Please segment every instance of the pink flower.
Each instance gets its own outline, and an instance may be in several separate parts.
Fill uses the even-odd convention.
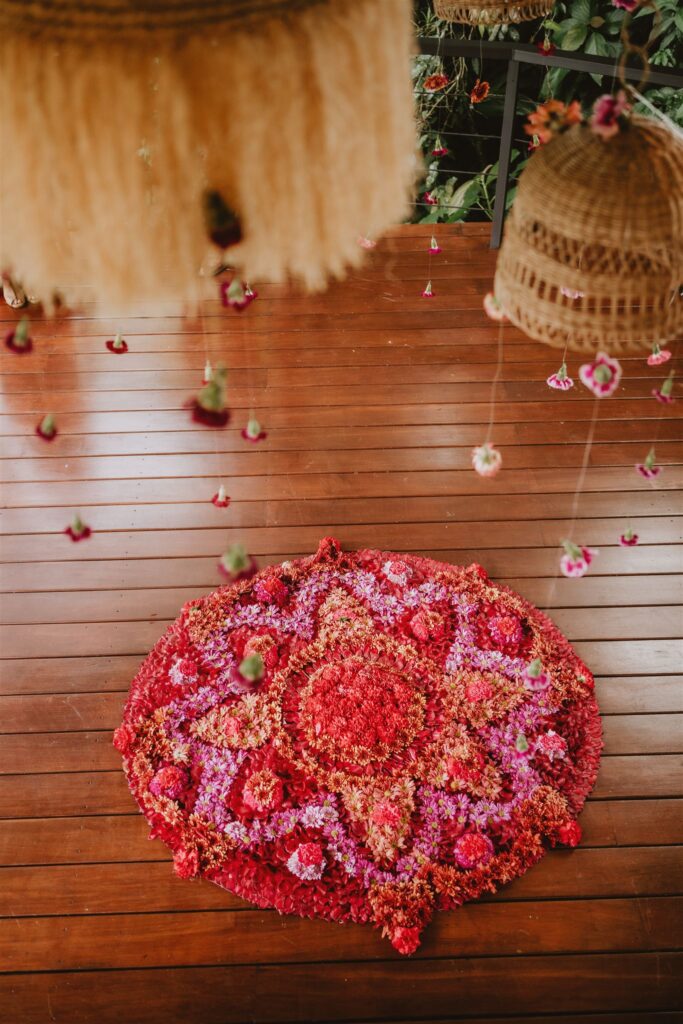
[[[430,279],[427,284],[425,288],[422,293],[422,297],[426,298],[430,298],[434,297],[434,293],[432,289],[432,284]]]
[[[220,287],[220,292],[221,302],[224,307],[233,309],[238,312],[245,309],[258,297],[258,293],[252,290],[248,284],[244,283],[237,278],[233,278],[229,283],[225,281],[221,282]]]
[[[288,587],[279,578],[272,576],[267,576],[257,580],[254,586],[254,592],[259,602],[263,604],[275,603],[278,607],[282,607],[288,601],[290,594]]]
[[[29,325],[28,318],[23,317],[14,329],[5,335],[5,344],[7,348],[17,354],[29,353],[33,347],[33,342],[28,333]]]
[[[125,354],[128,350],[127,342],[125,341],[120,333],[117,333],[114,339],[107,340],[105,344],[107,349],[114,354]]]
[[[382,571],[385,577],[392,583],[402,586],[406,585],[412,575],[412,571],[406,563],[400,560],[389,560],[383,564]]]
[[[433,156],[437,157],[441,157],[447,155],[449,151],[443,144],[440,138],[438,135],[434,145],[434,147],[431,152]]]
[[[459,866],[466,869],[474,868],[486,865],[492,858],[494,851],[493,845],[488,836],[479,833],[470,832],[464,834],[456,841],[454,849],[455,859]]]
[[[358,243],[360,247],[366,250],[370,250],[375,248],[377,244],[376,240],[372,240],[364,236],[359,236]]]
[[[659,345],[656,342],[652,347],[652,351],[650,355],[647,359],[647,364],[650,366],[655,366],[663,364],[670,360],[672,353],[666,349],[661,349]]]
[[[648,453],[644,462],[635,466],[637,472],[646,479],[653,479],[657,477],[661,471],[662,467],[655,464],[655,450],[653,446]]]
[[[573,301],[577,300],[579,298],[583,297],[584,293],[582,291],[571,289],[564,286],[560,288],[561,294],[566,297]]]
[[[622,369],[619,361],[599,351],[592,363],[584,364],[580,367],[579,374],[582,383],[594,394],[599,398],[611,396],[617,388],[622,374]]]
[[[430,255],[434,255],[439,254],[442,250],[438,244],[434,236],[431,237],[429,251]]]
[[[214,494],[211,501],[216,507],[224,508],[229,506],[231,499],[226,494],[224,486],[220,484],[219,491]]]
[[[612,3],[615,8],[619,8],[623,9],[628,12],[632,12],[636,10],[639,5],[640,0],[612,0]]]
[[[150,792],[156,796],[165,796],[173,800],[179,799],[183,794],[188,782],[188,777],[186,772],[182,769],[176,766],[168,765],[157,771],[150,782],[149,787]]]
[[[425,78],[423,85],[426,92],[434,92],[442,90],[448,85],[449,81],[448,77],[442,73],[436,73]]]
[[[620,536],[619,541],[620,545],[624,547],[629,547],[637,545],[639,541],[639,536],[633,532],[634,531],[630,528]]]
[[[543,670],[542,663],[540,658],[536,658],[524,670],[522,677],[525,687],[533,692],[539,692],[547,689],[550,684],[550,677],[548,673]]]
[[[599,553],[597,549],[579,546],[566,539],[563,543],[565,553],[560,560],[560,568],[563,574],[569,578],[578,578],[584,576],[594,557]]]
[[[71,524],[63,532],[70,537],[73,542],[77,542],[83,539],[87,539],[91,536],[92,532],[91,528],[83,523],[79,515],[75,515]]]
[[[552,729],[538,737],[536,744],[536,751],[548,757],[551,762],[557,758],[562,759],[566,756],[567,748],[567,742]]]
[[[126,754],[131,749],[136,737],[136,733],[132,726],[126,724],[122,724],[113,732],[113,744],[118,751],[122,754]]]
[[[434,206],[438,205],[438,200],[433,196],[431,192],[427,191],[423,194],[423,202],[427,205]]]
[[[249,419],[246,427],[242,429],[241,436],[246,440],[252,443],[257,443],[266,438],[268,433],[262,429],[259,421],[253,415]]]
[[[58,432],[53,414],[49,413],[42,418],[36,427],[35,433],[45,441],[51,441],[56,437]]]
[[[393,829],[397,827],[401,821],[401,811],[395,804],[388,800],[381,800],[374,808],[371,815],[373,823],[380,826],[386,826]]]
[[[325,861],[322,849],[318,843],[308,842],[310,843],[301,843],[288,859],[287,866],[292,873],[303,880],[310,881],[321,878],[325,867]]]
[[[473,467],[478,474],[483,477],[493,477],[498,473],[502,465],[502,454],[489,443],[483,445],[472,450],[472,463]]]
[[[505,312],[493,293],[489,292],[485,296],[483,300],[483,307],[484,311],[489,318],[496,322],[508,322]]]
[[[596,100],[593,109],[593,113],[589,123],[592,131],[606,140],[617,134],[625,125],[632,106],[628,103],[625,91],[621,90],[614,96],[607,93]]]
[[[572,820],[566,822],[558,828],[558,840],[564,844],[571,847],[575,847],[580,843],[582,836],[582,831],[578,822]]]
[[[223,427],[229,422],[230,412],[227,406],[227,370],[222,366],[218,366],[212,373],[211,378],[204,386],[196,397],[188,403],[192,411],[192,417],[194,421],[213,427]]]
[[[247,579],[256,574],[258,570],[256,562],[247,552],[243,545],[238,543],[230,547],[221,557],[218,564],[218,570],[231,583],[243,579]]]
[[[674,372],[672,369],[659,389],[653,389],[651,393],[661,404],[672,404],[675,400],[672,393],[673,392],[674,378]]]
[[[465,698],[468,702],[473,703],[490,699],[494,693],[494,688],[488,680],[484,679],[476,679],[467,683],[465,687]]]
[[[197,876],[199,869],[199,857],[196,849],[189,849],[179,848],[174,852],[173,859],[173,865],[175,873],[181,878],[187,879]]]
[[[565,391],[571,389],[574,385],[573,379],[568,376],[566,362],[563,361],[562,365],[558,371],[547,378],[547,384],[550,388]]]

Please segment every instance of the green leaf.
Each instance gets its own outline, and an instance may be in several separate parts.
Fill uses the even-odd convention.
[[[568,31],[564,35],[562,39],[562,48],[570,51],[574,51],[580,48],[584,42],[588,33],[588,29],[586,25],[572,25]]]
[[[588,37],[584,49],[585,53],[594,55],[605,56],[609,55],[607,45],[603,37],[597,32],[591,32]]]
[[[450,202],[452,206],[469,208],[474,202],[478,196],[481,190],[480,180],[477,177],[464,183],[453,192]]]
[[[571,18],[584,23],[588,21],[591,16],[591,7],[590,0],[574,0],[571,7]]]

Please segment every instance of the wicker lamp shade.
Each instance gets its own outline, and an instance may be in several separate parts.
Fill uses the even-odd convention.
[[[362,260],[359,236],[376,236],[408,214],[418,171],[410,66],[413,44],[411,0],[87,0],[0,0],[0,136],[5,144],[0,202],[0,267],[16,276],[30,293],[46,300],[57,287],[69,305],[92,296],[99,311],[118,312],[139,304],[193,305],[203,290],[215,294],[210,272],[224,259],[248,282],[293,280],[314,291]],[[207,197],[220,196],[220,210],[236,213],[238,227],[225,251],[207,229]]]
[[[494,25],[515,23],[532,20],[547,16],[553,10],[554,0],[477,0],[469,4],[464,0],[434,0],[434,11],[437,17],[446,21],[472,25]]]
[[[495,278],[495,295],[509,319],[531,337],[557,347],[592,353],[598,347],[614,354],[644,351],[654,343],[675,339],[683,330],[683,301],[679,293],[683,275],[683,144],[669,130],[652,120],[634,116],[629,126],[610,139],[601,139],[587,125],[576,125],[539,148],[522,173],[499,254]]]

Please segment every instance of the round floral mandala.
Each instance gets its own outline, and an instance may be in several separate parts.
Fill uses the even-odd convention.
[[[182,877],[203,876],[259,906],[299,915],[375,924],[401,953],[412,953],[435,910],[454,908],[522,874],[558,842],[575,847],[581,836],[576,819],[596,777],[602,741],[592,676],[551,621],[514,593],[490,581],[481,566],[457,567],[419,558],[369,550],[346,554],[328,537],[314,557],[281,564],[189,604],[147,657],[134,681],[114,743],[122,753],[130,787],[153,830],[173,851],[175,871]]]

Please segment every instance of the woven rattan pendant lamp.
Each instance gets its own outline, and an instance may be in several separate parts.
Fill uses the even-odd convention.
[[[96,305],[118,311],[135,301],[193,303],[200,285],[223,259],[250,281],[294,279],[313,290],[363,258],[358,236],[375,236],[407,215],[417,170],[410,64],[413,40],[411,0],[87,0],[0,0],[0,136],[3,146],[0,264],[42,300],[58,287],[68,302],[83,297],[83,283],[92,287]]]
[[[475,0],[469,3],[465,0],[434,0],[434,11],[437,17],[443,20],[463,24],[489,26],[523,22],[547,16],[553,10],[554,0]]]
[[[652,344],[674,339],[683,332],[683,304],[679,292],[683,276],[683,144],[669,129],[653,120],[634,116],[627,128],[605,141],[584,124],[576,125],[538,149],[522,173],[498,258],[494,287],[496,298],[511,321],[533,338],[557,347],[593,353],[597,346],[613,354],[646,351]]]

